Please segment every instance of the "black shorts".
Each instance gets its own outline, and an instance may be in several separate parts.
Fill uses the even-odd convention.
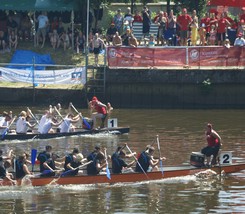
[[[217,33],[218,42],[219,41],[225,41],[226,37],[226,33]]]
[[[208,146],[204,148],[201,150],[201,153],[208,157],[210,157],[212,155],[216,156],[218,154],[220,146],[216,146],[212,147]]]
[[[94,48],[94,52],[93,50],[94,54],[99,54],[100,52],[100,48]]]

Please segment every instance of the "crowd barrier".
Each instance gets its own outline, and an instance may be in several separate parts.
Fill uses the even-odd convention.
[[[134,48],[133,47],[121,47],[107,47],[107,56],[108,66],[111,68],[136,68],[159,67],[185,67],[204,67],[208,68],[216,67],[220,67],[224,68],[229,67],[237,67],[237,68],[245,66],[245,52],[243,47],[233,47],[228,48],[220,46],[204,46],[182,47],[142,47]]]
[[[15,82],[30,83],[34,85],[43,84],[53,84],[51,85],[60,84],[66,84],[70,85],[79,84],[86,84],[86,71],[85,67],[81,67],[69,66],[69,68],[65,68],[59,69],[57,68],[61,66],[51,65],[45,65],[45,67],[56,67],[57,69],[42,70],[38,70],[32,69],[36,66],[43,66],[43,64],[41,65],[35,64],[33,67],[30,63],[30,69],[21,69],[5,67],[0,67],[0,82]],[[19,66],[16,64],[8,64],[8,66],[13,66],[17,67]],[[23,66],[23,64],[18,65]]]

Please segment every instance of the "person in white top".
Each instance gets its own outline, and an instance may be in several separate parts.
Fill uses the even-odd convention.
[[[0,132],[1,136],[5,131],[7,127],[8,129],[9,124],[9,120],[10,122],[12,118],[10,114],[6,112],[3,112],[2,116],[0,120]]]
[[[234,46],[241,46],[239,47],[245,46],[245,39],[241,36],[243,36],[242,33],[239,33],[237,38],[236,39],[234,43]]]
[[[42,134],[53,133],[55,132],[54,129],[51,128],[54,126],[58,127],[62,122],[62,119],[60,122],[56,122],[58,121],[53,117],[48,117],[48,118],[43,126],[43,127],[40,133]]]
[[[41,133],[44,125],[48,119],[49,116],[50,118],[51,114],[49,110],[45,110],[45,113],[41,118],[39,122],[38,131],[38,133]]]
[[[24,111],[23,110],[20,114],[20,115],[16,123],[16,133],[19,134],[26,134],[28,129],[28,128],[32,128],[30,129],[34,128],[35,124],[36,126],[35,122],[32,126],[28,120],[28,119],[32,118]]]
[[[74,117],[74,115],[70,113],[64,118],[64,120],[59,127],[60,128],[60,132],[62,133],[73,132],[75,131],[75,126],[71,123],[75,123],[79,121],[81,117],[81,114],[78,114],[78,115]]]

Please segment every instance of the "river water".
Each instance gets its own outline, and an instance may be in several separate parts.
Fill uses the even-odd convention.
[[[241,172],[218,179],[201,180],[193,176],[181,177],[152,182],[146,181],[141,183],[106,185],[73,185],[63,186],[51,185],[44,187],[23,186],[19,187],[0,187],[0,207],[1,213],[97,213],[186,213],[245,213],[245,172]],[[11,148],[18,154],[24,151],[30,151],[34,148],[41,152],[48,143],[61,155],[69,153],[74,147],[78,147],[86,156],[96,145],[106,146],[108,155],[113,153],[117,146],[127,142],[132,151],[140,152],[159,135],[162,155],[167,158],[165,165],[177,165],[189,163],[191,152],[198,151],[207,144],[204,138],[205,123],[212,122],[215,130],[221,135],[223,144],[222,150],[232,151],[234,161],[240,161],[245,158],[245,145],[244,118],[245,110],[139,110],[127,109],[119,110],[115,109],[112,116],[118,119],[118,126],[130,126],[130,135],[116,136],[111,135],[85,136],[64,138],[48,140],[38,140],[23,142],[18,141],[2,142],[0,148],[6,151]],[[15,115],[23,109],[11,107]],[[45,109],[39,110],[32,108],[33,113],[41,113]],[[10,110],[9,106],[3,110]]]

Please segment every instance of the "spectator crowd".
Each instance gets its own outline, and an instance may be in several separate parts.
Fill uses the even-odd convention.
[[[143,44],[151,47],[156,46],[194,46],[198,45],[203,46],[225,45],[226,46],[233,45],[244,46],[245,42],[244,38],[245,34],[245,8],[241,8],[241,14],[235,19],[231,18],[228,12],[219,13],[212,9],[202,17],[198,16],[195,9],[190,14],[184,7],[179,15],[175,15],[172,9],[169,13],[160,10],[153,18],[151,10],[147,7],[143,6],[142,11],[136,10],[133,15],[129,6],[124,14],[120,8],[116,12],[104,34],[96,28],[88,34],[89,47],[91,52],[95,52],[96,56],[105,45],[138,47]],[[55,50],[61,47],[65,50],[71,47],[72,39],[75,41],[75,51],[78,53],[85,53],[86,33],[80,30],[76,30],[73,38],[72,38],[71,23],[64,23],[61,16],[48,16],[45,11],[36,15],[36,18],[26,13],[22,13],[17,16],[16,14],[11,12],[7,14],[3,11],[0,11],[0,52],[15,50],[21,41],[34,41],[34,46],[43,48],[47,42]],[[134,26],[137,22],[142,24],[142,37],[137,39],[134,35]],[[156,34],[151,34],[150,29],[153,24],[158,27]]]

